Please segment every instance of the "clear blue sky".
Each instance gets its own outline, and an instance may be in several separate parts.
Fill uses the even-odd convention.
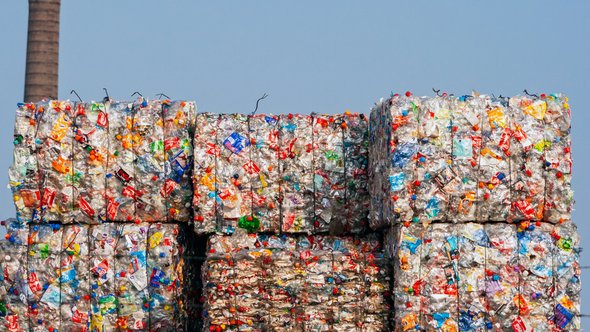
[[[267,91],[271,96],[261,104],[261,112],[283,113],[290,112],[367,112],[374,102],[390,93],[409,90],[420,95],[431,94],[432,87],[457,94],[466,94],[473,90],[507,96],[517,94],[526,88],[537,93],[563,92],[569,95],[573,114],[574,191],[577,202],[574,218],[583,237],[590,236],[590,202],[590,129],[589,93],[590,85],[590,1],[424,1],[354,1],[350,0],[296,1],[259,0],[255,1],[105,1],[62,0],[59,97],[68,99],[73,88],[86,100],[103,98],[102,88],[107,87],[112,98],[126,99],[136,90],[150,97],[163,91],[173,99],[195,99],[201,112],[251,112],[258,96]],[[5,188],[11,155],[14,109],[23,96],[27,27],[27,0],[13,0],[0,3],[0,107],[7,115],[0,123],[0,175],[0,218],[8,218],[14,214],[10,191]],[[590,269],[583,274],[585,296],[590,296]],[[590,265],[590,256],[583,254],[582,265]],[[585,305],[583,312],[590,313],[590,305]]]

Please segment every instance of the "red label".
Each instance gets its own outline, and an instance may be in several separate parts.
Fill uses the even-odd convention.
[[[53,206],[55,199],[56,194],[56,190],[52,188],[46,187],[44,191],[42,199],[41,204],[44,207],[50,208]]]
[[[128,186],[123,189],[122,194],[124,196],[129,197],[135,200],[139,197],[141,197],[141,193],[134,188],[130,186]]]
[[[105,259],[102,261],[96,266],[91,269],[91,272],[100,278],[107,274],[109,267],[108,261],[109,260]]]
[[[6,318],[7,323],[6,326],[9,332],[10,331],[19,331],[21,330],[19,325],[18,322],[18,316],[16,315],[7,315]]]
[[[80,311],[76,309],[72,317],[72,321],[76,323],[84,323],[84,324],[88,322],[88,314],[84,312],[80,312]]]
[[[503,152],[508,156],[510,155],[509,148],[510,150],[510,139],[512,135],[512,131],[508,128],[505,128],[500,138],[498,145]]]
[[[95,215],[95,211],[94,210],[88,202],[82,197],[80,197],[79,202],[79,206],[80,208],[87,216],[92,217]]]
[[[179,148],[180,146],[180,138],[178,137],[172,137],[165,139],[164,144],[165,151],[166,150],[170,150],[174,148]]]
[[[207,143],[206,146],[206,153],[212,155],[219,156],[220,154],[220,149],[212,143]]]
[[[31,272],[28,277],[28,282],[30,290],[34,293],[42,290],[42,288],[40,284],[37,276],[35,272]]]
[[[254,162],[250,160],[250,161],[243,165],[244,170],[250,175],[256,173],[256,174],[260,172],[260,168]]]
[[[120,204],[120,203],[111,198],[109,198],[107,204],[107,219],[110,220],[115,220],[116,216],[118,212],[118,208]]]
[[[166,179],[166,180],[162,188],[161,189],[160,193],[162,197],[168,197],[171,193],[177,186],[177,183],[174,181],[170,179]]]
[[[526,332],[527,330],[526,326],[524,322],[520,316],[519,316],[513,321],[512,326],[514,332]]]
[[[108,115],[104,112],[100,111],[98,114],[97,125],[103,127],[107,127],[108,125]]]
[[[535,215],[535,211],[533,207],[528,201],[524,200],[520,200],[520,201],[515,202],[515,204],[518,210],[526,217],[530,219],[533,219]]]

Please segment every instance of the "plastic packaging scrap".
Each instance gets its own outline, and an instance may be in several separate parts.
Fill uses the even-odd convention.
[[[370,157],[371,227],[376,228],[398,222],[415,221],[450,221],[467,222],[543,220],[554,223],[570,220],[573,201],[571,186],[570,112],[567,97],[562,95],[520,96],[498,99],[483,95],[451,97],[445,95],[433,98],[413,96],[408,92],[405,97],[396,95],[377,104],[371,112],[369,141]]]
[[[470,223],[460,224],[434,223],[429,225],[413,224],[409,226],[396,226],[386,236],[386,252],[394,261],[393,291],[394,299],[395,326],[397,330],[406,331],[434,330],[439,331],[459,331],[504,330],[529,331],[549,328],[572,331],[580,329],[580,309],[579,305],[580,283],[580,271],[578,263],[580,249],[575,224],[571,223],[556,224],[541,222],[523,222],[518,225],[499,223]]]
[[[91,249],[91,286],[92,312],[91,329],[106,331],[117,328],[127,330],[144,330],[148,328],[161,329],[172,329],[179,328],[182,321],[182,286],[184,282],[183,271],[182,245],[183,227],[177,224],[141,223],[139,224],[104,224],[92,227],[90,237]]]
[[[54,224],[26,225],[16,220],[9,220],[5,222],[8,240],[0,243],[0,252],[2,275],[0,282],[0,323],[7,331],[107,331],[116,329],[127,330],[176,330],[184,328],[186,298],[182,291],[186,284],[183,246],[186,229],[180,224],[141,223],[137,224],[66,225]]]
[[[250,117],[249,122],[249,127],[251,147],[250,148],[250,161],[248,165],[248,171],[252,188],[252,215],[260,220],[260,231],[271,231],[280,229],[280,217],[279,188],[280,183],[279,172],[279,116],[258,114]]]
[[[386,300],[386,295],[389,290],[390,271],[378,240],[371,236],[359,238],[322,236],[275,236],[248,234],[239,230],[232,236],[214,236],[210,238],[207,258],[203,272],[203,282],[205,289],[205,330],[210,331],[376,331],[382,331],[388,328],[389,305]]]
[[[28,244],[28,226],[14,219],[10,219],[2,222],[2,227],[5,231],[6,235],[6,241],[0,241],[0,286],[0,326],[4,330],[14,332],[29,330],[29,309],[27,297],[28,289],[27,258],[28,252],[27,248]]]
[[[200,233],[216,232],[230,234],[238,227],[247,228],[251,232],[318,233],[347,234],[364,232],[368,216],[368,153],[367,136],[368,124],[364,115],[347,113],[339,115],[302,115],[292,114],[276,116],[262,114],[247,116],[235,114],[224,115],[198,114],[194,143],[196,156],[194,174],[195,232]]]
[[[9,171],[10,183],[17,212],[17,219],[27,222],[48,222],[96,224],[105,221],[188,221],[192,191],[190,179],[192,167],[192,134],[194,130],[195,107],[193,102],[151,101],[141,98],[133,102],[78,103],[67,101],[44,101],[37,104],[20,104],[17,111],[14,135],[14,162]]]

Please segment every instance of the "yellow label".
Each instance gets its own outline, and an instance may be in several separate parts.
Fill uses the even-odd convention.
[[[499,107],[497,107],[487,111],[489,122],[491,127],[494,128],[505,128],[507,124],[506,125],[506,121],[503,109]]]
[[[542,120],[544,117],[547,107],[546,101],[538,100],[537,101],[530,105],[526,106],[523,110],[525,114],[529,115],[537,119]]]

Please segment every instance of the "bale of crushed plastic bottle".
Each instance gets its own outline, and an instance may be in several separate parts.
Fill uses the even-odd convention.
[[[539,220],[556,223],[570,220],[573,200],[571,185],[571,168],[570,111],[566,97],[560,94],[533,96],[528,95],[500,99],[484,95],[421,97],[413,96],[409,92],[404,96],[396,95],[377,104],[371,112],[370,121],[371,227],[376,228],[397,223],[410,222],[454,221],[459,222],[512,222]]]
[[[97,224],[106,221],[170,222],[175,221],[187,222],[191,213],[192,183],[191,179],[195,109],[194,102],[162,100],[149,101],[141,98],[133,102],[119,102],[111,101],[99,102],[43,101],[39,103],[18,104],[14,134],[14,161],[9,171],[10,183],[17,212],[17,219],[28,222]]]

